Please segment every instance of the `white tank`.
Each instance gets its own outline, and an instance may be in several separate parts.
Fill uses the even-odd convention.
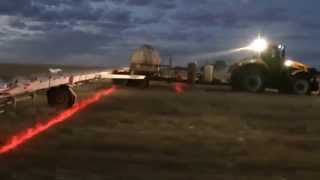
[[[211,83],[213,82],[214,78],[214,66],[212,65],[205,65],[204,68],[204,79],[203,77],[204,82]]]
[[[143,45],[143,46],[135,50],[134,51],[131,56],[130,60],[131,64],[135,64],[150,65],[160,65],[161,59],[160,60],[160,55],[158,51],[156,49],[149,45]]]

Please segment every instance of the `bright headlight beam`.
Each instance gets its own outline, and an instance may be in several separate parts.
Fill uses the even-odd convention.
[[[268,44],[267,40],[260,37],[259,38],[253,41],[247,48],[250,50],[260,53],[264,51],[268,48]]]
[[[8,152],[12,151],[24,143],[25,143],[34,137],[42,133],[56,125],[68,120],[71,117],[82,110],[91,105],[97,102],[102,98],[105,96],[112,94],[116,89],[116,87],[111,87],[113,88],[108,88],[97,92],[93,95],[85,99],[80,101],[72,107],[62,112],[46,121],[47,122],[36,124],[36,125],[32,127],[27,129],[21,133],[12,137],[7,143],[1,146],[0,147],[0,154],[8,153]]]
[[[285,66],[288,67],[292,66],[293,65],[293,61],[289,60],[286,60],[284,63]]]

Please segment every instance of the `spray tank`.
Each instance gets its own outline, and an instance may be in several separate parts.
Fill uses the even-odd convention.
[[[143,74],[145,75],[154,74],[160,71],[159,70],[161,60],[159,51],[154,48],[153,46],[149,45],[144,45],[139,48],[133,51],[133,52],[130,58],[130,70],[132,74]]]

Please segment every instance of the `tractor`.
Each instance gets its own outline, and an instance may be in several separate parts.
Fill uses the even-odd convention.
[[[270,44],[265,40],[260,37],[252,43],[247,49],[255,51],[254,56],[237,62],[230,67],[230,82],[233,89],[241,90],[251,92],[263,92],[267,88],[280,90],[279,92],[301,95],[306,95],[319,90],[319,86],[317,78],[318,71],[300,62],[286,59],[286,49],[284,45],[280,44]]]

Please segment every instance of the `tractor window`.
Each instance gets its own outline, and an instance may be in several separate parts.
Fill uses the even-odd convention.
[[[277,46],[272,46],[267,49],[269,50],[267,50],[261,54],[261,57],[264,59],[268,59],[268,60],[272,59],[274,60],[278,60],[280,56],[280,54],[279,50]]]
[[[278,45],[280,46],[275,46],[271,48],[271,53],[270,51],[271,55],[270,53],[271,58],[276,59],[281,61],[281,60],[285,59],[285,47],[282,45]]]
[[[277,51],[278,50],[273,48],[271,51],[271,56],[272,58],[276,58],[278,54]]]
[[[278,47],[280,53],[280,57],[281,59],[285,59],[286,55],[286,49],[284,45],[280,44]]]

